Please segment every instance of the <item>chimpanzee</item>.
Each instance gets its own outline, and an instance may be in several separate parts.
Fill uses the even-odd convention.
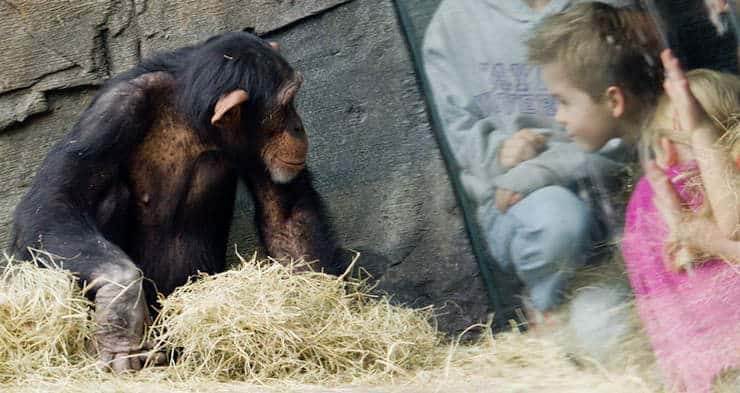
[[[148,315],[142,282],[152,282],[158,291],[167,295],[198,271],[212,273],[224,270],[227,240],[238,179],[244,179],[255,201],[257,227],[269,255],[319,261],[315,267],[336,275],[342,267],[332,254],[337,250],[319,196],[312,186],[306,163],[308,143],[302,122],[293,103],[303,79],[278,52],[277,46],[248,33],[227,33],[192,46],[156,55],[106,83],[69,133],[50,150],[33,183],[15,210],[11,251],[17,259],[30,259],[28,247],[42,249],[63,258],[63,266],[89,285],[99,327],[95,337],[101,360],[116,372],[140,369],[143,328]]]

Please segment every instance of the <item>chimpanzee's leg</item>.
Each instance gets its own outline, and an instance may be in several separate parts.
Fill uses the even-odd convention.
[[[94,294],[95,307],[95,320],[97,327],[95,338],[101,364],[109,366],[115,372],[140,369],[147,358],[142,354],[144,329],[147,318],[146,298],[143,291],[141,271],[127,258],[123,256],[97,265],[89,274],[88,279]]]
[[[288,184],[278,184],[263,174],[256,171],[245,174],[250,190],[255,200],[257,215],[256,219],[260,234],[269,254],[275,258],[288,257],[295,259],[303,257],[308,261],[318,260],[313,268],[332,274],[340,274],[343,270],[343,263],[334,255],[337,249],[335,240],[325,213],[322,201],[312,185],[310,174],[306,169]]]
[[[116,372],[140,369],[146,358],[141,354],[144,328],[147,317],[146,302],[142,288],[142,273],[121,249],[98,234],[79,229],[85,225],[79,222],[75,232],[62,232],[63,226],[54,227],[53,235],[47,234],[39,243],[53,255],[37,254],[36,263],[49,264],[48,258],[54,258],[53,262],[76,275],[86,290],[86,294],[95,304],[95,316],[96,328],[93,345],[97,350],[101,364],[109,366]],[[74,216],[70,214],[68,223],[75,220]]]

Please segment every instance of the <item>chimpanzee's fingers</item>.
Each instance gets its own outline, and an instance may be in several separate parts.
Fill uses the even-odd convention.
[[[155,345],[150,341],[144,341],[140,347],[140,351],[137,355],[138,357],[138,361],[142,364],[142,368],[145,366],[161,366],[167,364],[167,358],[166,354],[161,351],[155,350]]]
[[[145,358],[143,361],[138,353],[129,357],[129,362],[131,369],[137,371],[142,369],[144,362],[145,364]]]
[[[139,350],[142,351],[147,351],[152,350],[154,346],[151,342],[152,341],[144,340],[143,341],[139,347]]]
[[[96,365],[99,370],[108,371],[112,371],[111,366],[111,364],[113,360],[113,355],[111,352],[105,351],[101,351],[100,355],[100,359],[96,362]]]
[[[166,354],[162,352],[157,351],[155,352],[151,352],[146,354],[147,361],[147,365],[150,366],[162,366],[167,364],[167,359],[168,361]]]
[[[120,374],[125,372],[131,369],[128,354],[116,354],[111,364],[112,369],[115,374]]]
[[[101,358],[100,360],[105,363],[107,364],[111,362],[114,358],[114,354],[111,352],[105,351],[101,351],[101,355],[100,353]]]

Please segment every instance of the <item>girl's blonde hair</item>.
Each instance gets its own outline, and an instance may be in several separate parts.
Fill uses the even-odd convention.
[[[733,159],[737,159],[740,153],[740,77],[732,74],[705,69],[693,69],[686,74],[692,92],[711,119],[713,119],[716,127],[723,132],[720,142],[724,147],[728,149]],[[663,94],[659,99],[653,116],[642,136],[644,142],[655,151],[659,150],[659,142],[662,136],[677,143],[689,144],[689,132],[685,130],[673,130],[673,113],[668,96]]]

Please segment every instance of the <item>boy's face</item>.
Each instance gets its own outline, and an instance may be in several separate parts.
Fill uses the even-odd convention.
[[[558,102],[558,107],[555,120],[566,128],[569,137],[582,148],[587,151],[595,151],[599,149],[611,139],[619,136],[617,130],[617,121],[612,115],[612,111],[606,103],[594,101],[587,93],[572,84],[560,63],[550,63],[542,66],[542,78],[549,91]]]

